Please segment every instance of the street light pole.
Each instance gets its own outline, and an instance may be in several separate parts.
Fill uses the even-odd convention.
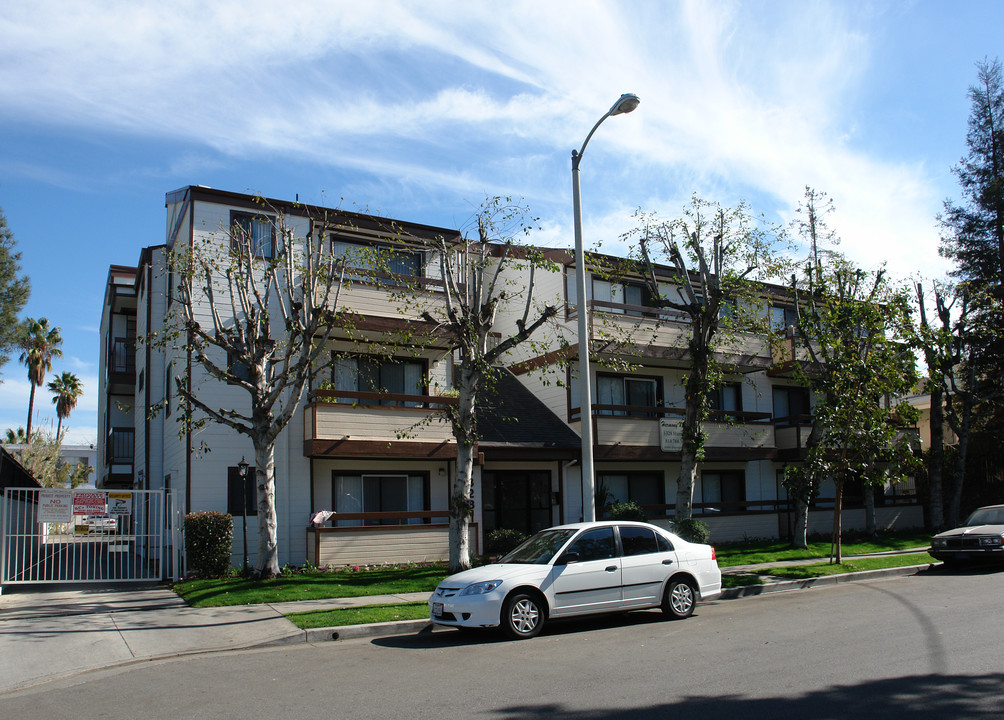
[[[249,465],[246,460],[242,455],[242,459],[238,465],[238,469],[242,484],[242,499],[243,503],[242,516],[243,556],[243,575],[246,579],[251,573],[248,557],[246,522],[248,502],[247,491],[247,476]]]
[[[587,316],[587,306],[585,284],[585,260],[583,243],[579,175],[579,165],[589,140],[603,121],[610,116],[632,112],[641,101],[636,94],[622,94],[607,113],[596,122],[578,151],[572,150],[572,181],[576,276],[579,371],[578,376],[580,404],[581,462],[583,521],[592,521],[596,518],[593,458],[592,399],[590,379],[590,364],[589,355],[590,343]]]

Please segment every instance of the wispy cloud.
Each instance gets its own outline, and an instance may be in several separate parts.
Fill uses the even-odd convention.
[[[807,184],[828,192],[839,206],[834,221],[847,253],[866,265],[887,259],[899,273],[940,274],[932,216],[943,193],[937,180],[919,160],[878,158],[864,149],[855,111],[874,58],[875,40],[868,30],[877,11],[868,6],[815,3],[664,3],[560,2],[466,3],[180,2],[168,13],[155,3],[42,1],[9,3],[0,14],[0,116],[179,140],[210,150],[180,156],[169,171],[186,174],[214,168],[215,158],[281,156],[359,174],[354,183],[383,183],[398,198],[421,188],[456,213],[460,198],[476,200],[483,193],[512,193],[536,202],[555,242],[569,239],[568,154],[621,91],[638,92],[643,102],[637,113],[598,134],[583,165],[588,174],[587,235],[611,239],[627,229],[631,208],[642,204],[671,217],[695,191],[727,203],[754,197],[777,219],[789,218]],[[56,172],[38,169],[55,184],[73,182]]]

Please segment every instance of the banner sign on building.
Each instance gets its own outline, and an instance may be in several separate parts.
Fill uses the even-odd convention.
[[[73,494],[73,514],[78,515],[83,515],[102,514],[106,512],[107,497],[105,492],[89,492],[77,492]]]
[[[682,452],[682,428],[683,422],[682,418],[660,418],[660,447],[663,452]]]
[[[119,491],[115,492],[108,492],[108,507],[107,512],[111,515],[131,515],[132,509],[131,505],[132,501],[132,493]]]
[[[63,523],[68,522],[72,519],[73,494],[71,490],[44,489],[39,492],[38,499],[37,518],[39,523]]]

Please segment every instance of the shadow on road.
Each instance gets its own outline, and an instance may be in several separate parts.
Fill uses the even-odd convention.
[[[404,649],[426,649],[440,647],[451,647],[475,644],[503,642],[527,642],[525,641],[512,641],[498,629],[472,629],[464,631],[454,630],[439,630],[435,632],[422,632],[416,635],[405,635],[375,638],[371,643],[378,646]],[[609,629],[669,622],[659,610],[629,612],[554,620],[548,620],[542,631],[541,636],[554,636],[595,631],[599,629]],[[694,617],[698,617],[700,612],[695,612]]]
[[[1000,718],[1004,707],[1000,690],[1004,681],[1004,673],[995,673],[979,676],[921,675],[832,687],[789,698],[750,698],[726,695],[687,697],[677,702],[644,707],[597,708],[588,710],[566,708],[559,704],[515,705],[484,713],[495,718],[519,718],[523,720],[616,720],[622,718],[637,720],[664,720],[674,718],[699,718],[706,720],[809,718],[814,720],[877,719],[943,720],[947,718]]]

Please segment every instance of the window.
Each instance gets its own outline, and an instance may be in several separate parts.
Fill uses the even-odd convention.
[[[643,407],[647,408],[656,406],[658,393],[658,380],[653,378],[604,375],[597,374],[597,382],[596,403],[600,405],[613,405]],[[650,411],[626,409],[622,410],[612,409],[597,410],[598,415],[611,416],[655,417],[655,413]]]
[[[634,472],[632,473],[601,473],[597,475],[598,483],[601,493],[605,487],[608,502],[622,502],[631,501],[643,506],[663,505],[665,501],[665,485],[662,473],[652,472]]]
[[[656,539],[656,533],[649,528],[632,526],[619,526],[620,537],[624,556],[633,556],[660,552],[659,544]]]
[[[140,370],[137,383],[138,385],[138,391],[142,391],[144,388],[144,383],[145,377],[144,379],[145,372],[144,370]]]
[[[624,305],[637,307],[654,307],[655,303],[647,285],[639,283],[614,283],[604,280],[592,278],[592,292],[593,300],[616,305]],[[628,309],[621,307],[604,307],[605,311],[620,313],[635,316],[641,316],[643,311],[635,309]]]
[[[274,220],[266,216],[245,213],[231,212],[231,247],[234,251],[245,247],[249,247],[253,257],[274,258],[275,250]]]
[[[725,383],[709,393],[709,402],[711,410],[716,411],[722,411],[732,413],[742,411],[742,385],[738,382],[732,383]]]
[[[245,516],[257,516],[257,491],[255,483],[255,466],[248,466],[246,478],[240,477],[240,468],[236,466],[227,468],[227,482],[228,512],[232,517]]]
[[[601,560],[615,557],[617,553],[615,544],[613,527],[601,527],[585,532],[576,539],[569,548],[567,552],[572,553],[577,553],[580,561]]]
[[[417,360],[376,358],[369,356],[352,356],[346,357],[332,356],[332,383],[336,390],[412,395],[423,395],[425,391],[426,366],[424,361]],[[378,404],[389,405],[402,405],[408,407],[419,407],[423,404],[418,401],[381,400]],[[339,402],[353,403],[358,401],[352,398],[338,398]]]
[[[227,352],[227,372],[234,377],[245,382],[251,382],[251,375],[250,368],[244,363],[235,357],[232,353]]]
[[[793,387],[775,386],[773,390],[773,412],[775,424],[780,427],[797,424],[800,416],[805,417],[811,414],[808,389],[803,387]]]
[[[745,477],[743,471],[724,470],[703,472],[701,477],[702,489],[702,501],[707,507],[702,512],[737,512],[745,510],[746,493],[745,488]]]
[[[340,239],[333,237],[331,243],[332,254],[336,257],[344,258],[347,267],[359,270],[367,270],[411,277],[422,277],[424,256],[420,251],[404,248],[393,248],[385,246],[372,245]],[[387,279],[379,279],[370,274],[356,274],[346,273],[346,277],[358,280],[387,282]]]
[[[797,325],[797,315],[794,307],[788,306],[771,306],[770,311],[771,328],[778,332],[786,332]]]
[[[332,493],[336,513],[420,511],[429,509],[429,480],[426,474],[338,474],[332,472]],[[336,526],[356,526],[366,524],[400,524],[401,520],[387,519],[378,521],[336,520]],[[408,518],[405,524],[420,524],[428,521],[421,518]]]

